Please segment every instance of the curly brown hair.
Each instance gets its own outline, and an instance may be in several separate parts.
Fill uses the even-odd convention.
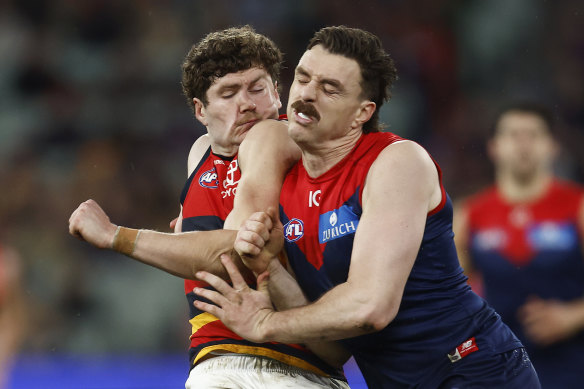
[[[215,80],[230,73],[234,73],[256,67],[265,69],[274,82],[278,81],[282,60],[282,54],[273,41],[263,35],[259,34],[249,25],[234,27],[210,33],[197,43],[191,47],[182,64],[182,89],[189,105],[194,110],[193,98],[199,98],[206,106],[208,102],[206,93]]]
[[[391,98],[390,88],[397,79],[397,70],[392,59],[388,53],[384,51],[381,41],[376,35],[360,29],[343,26],[324,27],[315,34],[308,44],[307,51],[318,44],[331,53],[341,55],[354,60],[360,65],[362,79],[361,86],[363,93],[363,97],[376,103],[376,109],[370,120],[363,125],[363,133],[379,131],[379,112],[383,103]]]

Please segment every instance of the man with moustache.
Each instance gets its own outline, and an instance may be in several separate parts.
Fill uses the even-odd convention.
[[[296,68],[288,106],[289,134],[302,150],[302,158],[286,176],[280,198],[280,223],[273,209],[253,214],[241,228],[234,247],[256,273],[275,261],[284,241],[286,254],[299,284],[312,303],[283,311],[274,311],[271,300],[277,293],[279,273],[269,269],[258,276],[258,291],[249,288],[228,256],[221,257],[231,277],[232,285],[207,272],[198,272],[196,276],[212,285],[216,291],[196,287],[195,292],[214,304],[196,300],[195,306],[218,317],[239,335],[253,341],[300,342],[338,340],[353,354],[370,388],[540,388],[537,375],[521,343],[490,307],[470,289],[458,261],[452,233],[452,204],[442,185],[440,168],[421,146],[390,133],[378,133],[378,113],[396,76],[395,66],[376,36],[364,31],[340,26],[324,28],[316,33]]]
[[[314,351],[337,367],[330,366],[303,345],[268,342],[259,344],[242,339],[228,329],[215,317],[197,309],[193,304],[197,297],[192,291],[194,287],[210,288],[206,283],[194,280],[194,270],[205,269],[220,274],[226,272],[218,259],[220,253],[232,248],[235,233],[219,231],[233,206],[242,166],[256,169],[254,156],[258,142],[273,146],[274,160],[268,167],[261,167],[265,174],[278,182],[265,181],[273,188],[272,196],[276,202],[285,169],[298,158],[298,151],[286,134],[286,124],[276,121],[281,105],[276,85],[283,56],[272,41],[247,26],[210,33],[190,49],[182,66],[182,81],[183,91],[196,117],[207,129],[207,133],[194,143],[188,157],[188,178],[181,196],[181,213],[175,227],[176,234],[165,234],[154,231],[132,229],[114,225],[96,202],[90,200],[80,205],[70,218],[70,233],[100,248],[112,249],[185,279],[185,291],[190,309],[190,322],[192,329],[189,352],[191,369],[185,388],[281,388],[298,386],[310,388],[348,388],[340,367],[349,356],[338,345],[321,343],[309,345]],[[290,283],[289,290],[296,294],[287,304],[304,304],[305,300],[295,283]],[[229,217],[238,227],[241,215],[250,215],[244,203]],[[241,144],[249,137],[248,147]],[[256,280],[250,275],[252,287]],[[194,244],[183,248],[185,242]]]

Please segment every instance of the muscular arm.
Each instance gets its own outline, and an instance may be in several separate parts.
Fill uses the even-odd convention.
[[[314,303],[301,307],[280,312],[270,311],[266,305],[254,317],[259,320],[247,324],[241,333],[255,341],[304,342],[342,339],[365,334],[385,328],[397,314],[406,282],[420,247],[428,211],[440,203],[441,195],[436,168],[426,152],[419,146],[411,142],[402,142],[387,147],[372,166],[368,175],[363,194],[363,213],[356,232],[347,282],[333,288]],[[232,305],[223,300],[223,308],[198,303],[197,307],[202,307],[221,318],[225,323],[238,331],[236,318],[229,315],[224,307],[231,309]],[[220,288],[230,293],[222,284]],[[204,291],[197,292],[206,295]]]
[[[234,204],[234,208],[227,218],[224,228],[229,229],[238,229],[243,222],[253,213],[271,206],[275,211],[278,206],[281,187],[286,173],[300,158],[301,154],[300,149],[288,136],[286,122],[268,120],[256,124],[246,137],[239,150],[238,159],[242,175],[239,182]],[[278,259],[268,255],[262,263],[248,263],[257,273],[261,273],[266,267],[270,274],[268,286],[272,302],[280,310],[303,306],[309,303],[296,281],[282,265]],[[307,345],[313,352],[333,366],[341,367],[351,355],[343,347],[335,342],[313,342]]]
[[[220,254],[231,252],[236,234],[234,231],[219,231],[189,232],[173,234],[141,229],[131,253],[126,253],[136,260],[185,279],[194,279],[196,271],[205,270],[227,279],[227,275],[219,259]],[[69,220],[69,229],[71,234],[99,248],[106,249],[112,249],[115,235],[118,226],[112,223],[107,215],[95,201],[89,200],[80,205],[73,213]],[[189,176],[202,158],[209,146],[208,136],[202,136],[193,145],[188,156],[188,170]],[[182,212],[177,221],[176,232],[182,226]],[[242,272],[248,272],[240,261],[239,268]]]

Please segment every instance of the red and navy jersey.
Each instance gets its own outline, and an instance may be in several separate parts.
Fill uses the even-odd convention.
[[[582,298],[584,294],[584,260],[582,252],[582,241],[583,233],[577,219],[584,196],[584,189],[574,184],[557,180],[552,182],[543,196],[533,202],[516,204],[506,201],[494,186],[470,198],[466,205],[469,218],[469,253],[473,266],[482,276],[485,299],[492,305],[526,346],[544,387],[548,381],[548,373],[552,380],[567,374],[571,369],[575,377],[573,383],[555,382],[548,387],[580,387],[584,378],[584,359],[582,352],[584,348],[584,333],[551,347],[541,348],[530,342],[517,318],[517,312],[530,296],[566,301]]]
[[[343,343],[354,356],[369,387],[375,388],[402,387],[431,387],[431,383],[448,373],[450,367],[472,352],[489,356],[494,352],[501,352],[520,347],[520,343],[481,298],[472,292],[459,264],[453,240],[451,202],[443,189],[441,204],[428,215],[421,247],[406,284],[399,311],[394,320],[384,329],[375,333],[344,340]],[[390,133],[374,133],[363,135],[349,155],[324,174],[312,179],[299,161],[285,179],[280,198],[280,213],[284,228],[286,252],[299,283],[310,300],[315,300],[335,286],[347,280],[354,238],[362,213],[362,193],[366,177],[371,165],[383,149],[402,138]]]
[[[217,351],[259,355],[272,358],[291,365],[315,372],[320,375],[344,379],[343,373],[329,366],[303,346],[294,344],[265,343],[257,344],[243,339],[231,331],[213,315],[197,309],[193,304],[195,299],[203,299],[192,292],[194,286],[211,288],[207,283],[185,279],[185,292],[190,309],[190,321],[192,328],[191,342],[189,351],[191,367],[211,352]],[[235,193],[241,174],[239,169],[237,155],[228,158],[213,154],[209,148],[194,171],[187,180],[181,196],[182,212],[182,231],[204,231],[221,229],[228,214],[232,210]]]

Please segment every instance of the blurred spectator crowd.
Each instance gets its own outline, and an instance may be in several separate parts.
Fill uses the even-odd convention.
[[[323,26],[341,24],[363,28],[377,34],[396,61],[400,77],[393,91],[393,98],[382,112],[381,119],[394,133],[416,140],[428,149],[443,169],[446,187],[453,199],[472,193],[491,181],[491,165],[483,148],[494,113],[501,103],[513,98],[528,98],[551,105],[558,121],[558,136],[564,147],[558,168],[560,175],[584,182],[584,42],[584,6],[581,1],[505,0],[392,0],[213,1],[9,0],[0,2],[0,242],[20,252],[28,327],[22,348],[24,352],[86,353],[91,352],[152,352],[186,350],[188,333],[186,304],[180,280],[115,254],[102,252],[69,236],[66,223],[71,212],[83,201],[91,197],[100,203],[116,224],[169,231],[168,222],[179,214],[179,195],[186,178],[186,159],[190,145],[204,131],[194,118],[180,93],[180,63],[191,45],[208,32],[234,25],[250,24],[274,40],[285,54],[285,67],[280,84],[284,105],[295,65],[313,32]]]

